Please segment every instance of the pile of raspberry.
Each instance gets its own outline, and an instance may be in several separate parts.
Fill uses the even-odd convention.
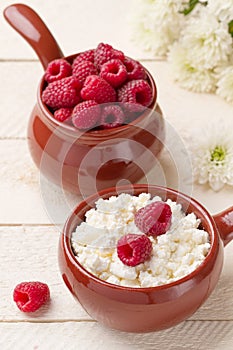
[[[146,107],[150,106],[153,98],[152,94],[152,90],[147,80],[147,75],[143,66],[137,61],[125,56],[123,52],[115,49],[109,44],[100,43],[96,49],[88,50],[80,54],[73,60],[72,64],[64,59],[57,59],[50,62],[46,70],[44,78],[47,84],[42,94],[42,100],[53,114],[54,118],[59,121],[69,123],[78,129],[82,130],[99,129],[111,129],[129,123],[140,115]]]

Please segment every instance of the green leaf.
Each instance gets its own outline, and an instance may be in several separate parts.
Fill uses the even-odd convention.
[[[231,36],[233,37],[233,20],[232,20],[228,23],[228,27],[229,29],[228,30]]]
[[[183,3],[188,6],[183,9],[184,10],[178,11],[181,13],[185,15],[185,16],[192,12],[194,8],[195,8],[197,4],[200,4],[204,6],[207,6],[208,2],[209,1],[204,1],[204,2],[197,0],[189,0],[189,2],[187,3]]]

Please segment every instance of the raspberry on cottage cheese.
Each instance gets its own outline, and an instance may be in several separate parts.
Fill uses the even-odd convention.
[[[146,193],[141,193],[138,197],[123,193],[118,196],[113,196],[105,200],[101,198],[96,202],[96,206],[85,213],[86,220],[80,224],[72,234],[71,241],[73,250],[77,260],[90,272],[101,279],[113,284],[130,287],[151,287],[170,283],[179,279],[189,274],[197,268],[204,260],[210,248],[209,236],[207,232],[198,228],[200,224],[200,220],[192,213],[185,215],[182,209],[181,205],[168,199],[166,203],[170,206],[172,214],[172,219],[170,228],[166,233],[158,236],[148,236],[152,244],[151,258],[135,266],[126,266],[119,258],[117,252],[117,242],[123,236],[129,234],[143,234],[135,224],[134,220],[135,214],[138,210],[154,202],[161,201],[160,197],[156,196],[152,198],[150,194]]]

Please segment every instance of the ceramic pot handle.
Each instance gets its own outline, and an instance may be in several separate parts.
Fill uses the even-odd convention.
[[[22,4],[14,4],[7,7],[4,11],[4,16],[8,23],[26,40],[36,53],[45,70],[50,61],[54,59],[63,57],[64,56],[60,48],[55,39],[45,24],[35,11],[26,5]]]
[[[218,214],[213,216],[214,219],[218,229],[220,235],[223,241],[225,247],[232,239],[233,241],[233,207],[229,207],[231,208],[225,210]]]

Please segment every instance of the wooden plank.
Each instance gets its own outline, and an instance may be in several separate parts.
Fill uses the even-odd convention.
[[[2,224],[7,223],[11,224],[18,223],[50,223],[49,219],[46,215],[40,196],[39,184],[39,173],[32,162],[28,150],[26,140],[0,140],[0,188],[2,208],[0,212],[0,221]]]
[[[3,206],[3,210],[0,211],[0,221],[2,224],[37,223],[43,224],[58,223],[63,223],[73,208],[82,198],[63,191],[40,176],[39,170],[35,166],[32,161],[28,149],[26,140],[1,140],[0,142],[0,190]],[[194,186],[192,195],[209,209],[213,213],[223,210],[224,208],[232,205],[233,189],[228,187],[217,193],[212,191],[206,187],[200,186]],[[170,157],[168,152],[163,152],[159,159],[160,169],[165,177],[165,184],[162,177],[159,181],[156,168],[149,173],[146,180],[148,183],[165,185],[171,187],[180,189],[179,184],[177,188],[177,172],[176,165],[170,161]],[[141,183],[145,182],[142,179]]]
[[[82,350],[90,349],[95,350],[111,348],[113,350],[128,350],[132,349],[155,350],[153,349],[182,350],[186,349],[193,350],[232,350],[233,334],[233,322],[221,321],[223,322],[209,321],[202,322],[198,321],[188,321],[174,328],[158,332],[139,334],[127,333],[107,329],[94,322],[43,323],[4,323],[0,324],[0,328],[1,336],[0,341],[1,349],[6,350],[11,350],[32,349],[37,350],[41,349],[45,350],[49,350],[55,346],[56,350],[61,350],[66,349],[73,350],[77,349]]]
[[[40,77],[43,72],[38,62],[0,62],[0,72],[1,82],[0,86],[1,106],[2,113],[1,114],[1,119],[0,138],[26,137],[27,126],[30,114],[36,101],[37,87]]]
[[[59,235],[59,229],[51,226],[0,226],[0,244],[1,250],[0,265],[5,268],[0,268],[0,288],[1,292],[0,305],[0,321],[10,321],[23,320],[25,321],[84,320],[90,319],[77,302],[73,298],[64,284],[61,278],[57,261],[57,250]],[[224,267],[221,278],[215,290],[208,300],[191,319],[196,320],[233,320],[233,296],[232,292],[233,288],[232,269],[233,260],[232,249],[232,243],[224,249],[226,253]],[[32,316],[28,316],[18,310],[12,300],[12,292],[16,284],[28,280],[41,280],[48,284],[51,289],[51,303],[46,307]]]
[[[124,1],[125,0],[113,1],[99,0],[97,4],[91,0],[81,1],[70,0],[66,5],[62,0],[56,1],[56,7],[54,7],[54,2],[42,2],[39,0],[27,0],[23,2],[35,9],[44,20],[56,38],[64,52],[67,55],[87,49],[96,47],[99,42],[104,42],[109,43],[125,52],[128,55],[135,57],[142,57],[147,58],[153,56],[142,51],[141,47],[131,40],[131,30],[128,19],[130,12],[133,11],[131,4],[132,0]],[[3,20],[0,29],[0,48],[1,46],[0,58],[5,59],[14,58],[12,59],[37,58],[32,50],[24,40]],[[7,0],[1,0],[0,7],[0,12],[11,3]]]
[[[0,213],[0,224],[37,223],[43,224],[58,223],[64,223],[72,208],[81,199],[78,197],[66,192],[61,191],[58,187],[49,182],[41,176],[39,171],[35,166],[30,156],[26,140],[2,140],[0,142],[0,190],[3,207]]]
[[[6,267],[1,269],[0,274],[0,288],[1,292],[0,305],[0,320],[42,320],[85,319],[89,318],[78,303],[77,304],[66,288],[62,281],[59,271],[57,261],[57,251],[59,235],[59,230],[52,227],[39,227],[21,226],[17,227],[1,226],[0,228],[1,266]],[[31,280],[38,280],[48,284],[51,292],[51,303],[45,306],[34,315],[28,316],[19,311],[12,299],[12,295],[15,285],[23,281],[29,281]]]
[[[217,285],[215,289],[206,302],[202,306],[191,318],[197,320],[220,320],[222,319],[233,320],[233,292],[232,294],[233,286],[232,269],[233,257],[232,253],[233,245],[233,241],[224,248],[224,260],[223,269],[219,280]]]

